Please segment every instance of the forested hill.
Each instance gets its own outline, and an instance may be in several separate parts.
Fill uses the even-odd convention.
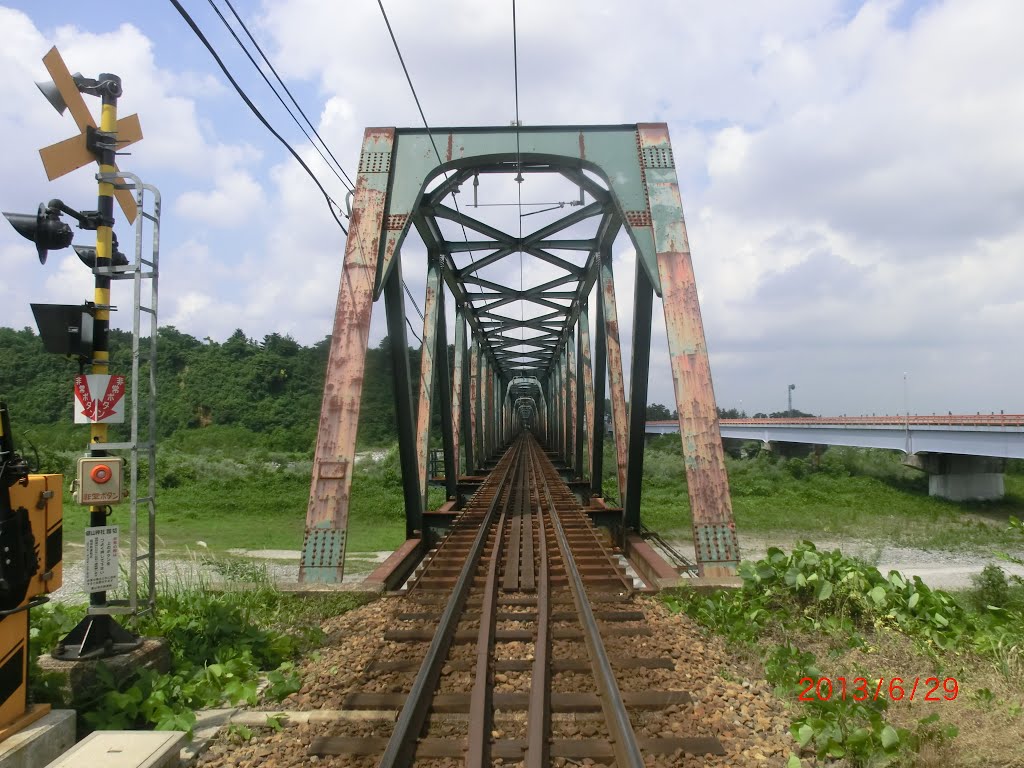
[[[158,330],[158,420],[161,437],[214,425],[211,434],[242,435],[253,432],[253,439],[262,447],[278,450],[311,451],[315,439],[330,337],[310,346],[303,346],[290,337],[272,333],[259,341],[249,338],[239,329],[223,343],[197,339],[170,326]],[[44,352],[40,338],[29,328],[18,330],[0,327],[0,399],[9,404],[17,433],[29,427],[61,443],[66,438],[76,446],[82,442],[82,427],[72,429],[72,377],[79,372],[77,362]],[[388,444],[396,440],[391,352],[387,338],[378,347],[368,351],[358,441],[363,446]],[[111,339],[112,372],[130,372],[131,334],[114,330]],[[419,350],[409,350],[414,386],[418,380]]]

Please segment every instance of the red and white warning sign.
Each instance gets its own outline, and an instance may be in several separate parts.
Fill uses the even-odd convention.
[[[125,376],[119,375],[93,374],[95,375],[77,375],[74,380],[74,423],[124,423]]]

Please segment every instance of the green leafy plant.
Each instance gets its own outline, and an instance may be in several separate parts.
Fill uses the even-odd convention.
[[[224,705],[257,704],[260,680],[267,679],[264,699],[277,702],[300,689],[302,682],[292,659],[320,642],[324,636],[318,625],[322,619],[358,606],[366,599],[349,595],[331,595],[306,601],[280,593],[266,586],[251,590],[217,592],[200,579],[186,584],[173,585],[165,590],[156,612],[139,620],[137,630],[142,634],[166,637],[171,654],[171,670],[167,674],[145,669],[126,679],[117,679],[106,666],[99,665],[93,689],[78,696],[75,702],[88,727],[108,729],[152,728],[191,731],[195,723],[194,710]],[[81,617],[83,609],[51,604],[33,612],[31,638],[34,661],[38,653],[52,647]],[[60,701],[61,691],[37,676],[33,678],[33,694],[37,701]]]
[[[758,643],[773,626],[785,636],[802,632],[831,638],[833,647],[870,649],[867,637],[886,627],[913,638],[926,649],[970,650],[988,656],[1010,674],[1019,667],[1024,623],[1019,612],[990,605],[975,613],[964,608],[951,594],[930,588],[918,577],[910,579],[894,571],[885,576],[875,567],[837,551],[823,552],[807,541],[798,543],[790,553],[772,547],[762,560],[740,563],[741,589],[704,595],[686,589],[662,596],[670,610],[685,613],[732,642],[760,649],[766,679],[783,698],[794,699],[801,679],[823,677],[814,655],[790,641],[766,647]],[[846,759],[851,766],[881,766],[899,762],[926,744],[938,744],[957,737],[957,727],[942,723],[932,715],[907,728],[889,722],[886,715],[889,704],[885,697],[856,701],[854,697],[830,696],[828,701],[811,696],[791,722],[791,733],[801,748],[813,752],[818,759]],[[793,755],[788,764],[797,765],[800,757]]]

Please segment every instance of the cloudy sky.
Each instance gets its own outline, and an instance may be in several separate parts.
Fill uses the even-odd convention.
[[[787,384],[795,383],[794,407],[824,415],[899,412],[905,405],[920,413],[1024,412],[1024,62],[1024,4],[1011,0],[880,1],[778,0],[771,2],[518,0],[520,115],[524,125],[663,122],[670,124],[719,403],[753,412],[785,409]],[[89,169],[47,183],[36,150],[76,132],[70,115],[57,116],[32,84],[47,77],[40,58],[56,43],[73,72],[114,71],[124,79],[121,115],[139,112],[145,137],[120,164],[163,190],[161,321],[199,337],[222,341],[237,327],[254,339],[276,331],[310,344],[329,332],[345,240],[309,178],[250,114],[169,2],[110,0],[111,22],[96,20],[95,4],[53,0],[0,4],[6,96],[0,103],[0,209],[27,212],[54,196],[78,208],[92,208],[96,188]],[[233,0],[237,9],[348,172],[353,175],[365,126],[419,126],[419,118],[375,0]],[[431,126],[508,125],[514,116],[511,2],[472,0],[387,0],[387,9]],[[78,302],[91,296],[91,276],[70,251],[54,253],[42,268],[31,246],[4,225],[0,229],[0,325],[33,325],[28,302]],[[258,77],[206,1],[184,0],[184,4],[272,124],[299,150],[338,200],[345,193]],[[631,333],[633,253],[627,239],[619,238],[616,265],[622,326]],[[668,403],[671,393],[662,321],[655,324],[650,400]],[[422,296],[425,269],[421,251],[411,242],[403,266],[411,291]],[[383,335],[383,306],[376,306],[373,344]],[[131,297],[125,289],[113,302],[127,309]],[[121,243],[131,243],[130,229],[120,224]]]

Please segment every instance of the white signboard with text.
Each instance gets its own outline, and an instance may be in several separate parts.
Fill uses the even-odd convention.
[[[101,526],[85,528],[85,589],[88,593],[110,590],[117,586],[119,573],[118,564],[118,548],[119,526]]]

